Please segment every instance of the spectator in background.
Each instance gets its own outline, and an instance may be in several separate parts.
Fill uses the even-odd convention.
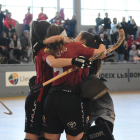
[[[128,41],[124,40],[117,50],[117,53],[116,62],[119,62],[119,59],[122,63],[124,59],[125,49],[126,51],[128,47],[127,42]],[[117,40],[119,40],[119,36],[118,35]]]
[[[125,38],[127,41],[128,36],[127,38],[129,31],[128,24],[126,23],[125,18],[124,16],[122,19],[121,25],[121,29],[123,29],[125,33]]]
[[[88,32],[94,35],[96,35],[96,30],[94,28],[90,28],[89,27]]]
[[[26,15],[25,13],[24,26],[24,30],[30,30],[29,24],[30,24],[33,18],[33,16],[34,15],[30,14],[30,7],[28,7],[28,11]]]
[[[56,12],[56,15],[53,20],[53,23],[57,25],[61,25],[61,19],[62,21],[61,17],[60,17],[58,12]]]
[[[17,57],[15,58],[20,61],[20,57],[22,56],[21,48],[22,49],[20,41],[21,40],[17,38],[19,37],[14,33],[13,35],[12,33],[11,40],[11,41],[9,45],[9,48],[13,50],[13,55]]]
[[[107,42],[108,46],[111,45],[110,40],[109,40],[107,35],[105,34],[104,33],[104,38]],[[108,49],[108,48],[107,47],[107,49]]]
[[[21,42],[22,50],[21,48],[22,53],[24,56],[25,57],[26,55],[28,62],[31,55],[32,51],[32,50],[30,46],[29,39],[29,35],[28,30],[25,30],[24,32],[24,36],[21,38]]]
[[[104,30],[103,26],[101,25],[97,28],[99,28],[98,31],[97,33],[96,31],[96,35],[100,36],[100,34],[103,34]]]
[[[101,36],[99,35],[103,33],[103,27],[101,26],[99,26],[99,31],[97,33],[96,30],[94,28],[90,28],[89,27],[88,32],[94,35],[96,35]]]
[[[106,48],[107,49],[108,49],[108,45],[107,40],[104,39],[104,34],[101,34],[100,37],[102,41],[103,41]]]
[[[102,23],[103,25],[103,19],[100,18],[100,13],[98,13],[98,17],[96,19],[96,30],[98,34],[99,28],[99,27]]]
[[[110,32],[111,36],[111,40],[113,45],[117,42],[117,38],[120,25],[121,24],[117,23],[117,18],[114,18],[113,21],[113,23],[111,23],[111,28]]]
[[[133,35],[131,35],[129,39],[128,41],[127,39],[128,47],[129,52],[131,50],[131,46],[134,45],[136,45],[136,42]]]
[[[2,5],[0,3],[0,36],[2,34],[3,30],[3,19],[5,19],[6,18],[1,9],[2,9]]]
[[[109,40],[111,41],[110,33],[111,25],[111,21],[109,17],[108,19],[108,13],[105,13],[104,24],[104,34],[106,34],[107,35]]]
[[[137,49],[140,48],[140,34],[139,32],[138,37],[136,41],[136,45],[138,45],[136,47]]]
[[[65,24],[64,22],[63,26],[66,31],[68,37],[72,37],[70,35],[71,26],[70,28],[70,20],[65,20]]]
[[[132,22],[132,16],[130,16],[130,19],[127,24],[128,24],[128,27]],[[135,24],[136,24],[136,23],[135,22]]]
[[[6,8],[5,13],[6,20],[8,18],[8,14],[9,12]]]
[[[133,45],[136,45],[136,42],[133,35],[131,35],[129,39],[128,41],[127,39],[128,49],[128,54],[127,54],[129,58],[129,53],[131,49],[132,44]]]
[[[38,21],[45,20],[49,19],[48,18],[48,16],[47,15],[43,13],[43,9],[44,10],[42,6],[41,8],[41,12],[38,16]]]
[[[60,16],[62,20],[65,20],[64,10],[63,7],[60,11]]]
[[[140,60],[140,58],[138,56],[138,50],[136,50],[136,46],[134,45],[131,46],[132,50],[130,50],[129,55],[129,61],[132,62],[138,62],[136,61]]]
[[[76,16],[77,15],[73,15],[72,19],[70,21],[70,29],[71,27],[70,32],[70,37],[73,37],[74,39],[75,35],[75,28],[77,23]]]
[[[138,53],[138,57],[140,57],[140,47],[137,49]]]
[[[4,31],[1,35],[0,42],[0,54],[1,54],[6,57],[7,57],[9,61],[10,56],[9,55],[9,43],[11,42],[10,39],[9,40],[6,36],[6,34]]]
[[[4,31],[5,31],[8,38],[9,38],[9,32],[11,34],[16,32],[15,28],[16,22],[16,20],[11,18],[11,13],[8,13],[8,18],[6,18],[6,20],[4,22]]]
[[[136,24],[135,23],[134,19],[132,19],[129,25],[129,34],[134,36],[134,37],[136,41],[136,35],[138,28]]]

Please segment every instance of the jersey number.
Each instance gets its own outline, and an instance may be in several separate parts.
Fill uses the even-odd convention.
[[[62,73],[63,73],[63,68],[54,68],[54,73],[58,71],[59,71],[58,75]]]

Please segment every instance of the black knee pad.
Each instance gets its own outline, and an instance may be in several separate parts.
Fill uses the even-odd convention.
[[[102,123],[101,123],[97,125],[90,127],[84,135],[82,139],[80,140],[114,140],[114,137],[113,137],[109,128],[106,122]]]
[[[96,125],[106,122],[112,134],[113,130],[113,124],[112,123],[108,121],[103,119],[104,118],[99,117],[95,122]]]

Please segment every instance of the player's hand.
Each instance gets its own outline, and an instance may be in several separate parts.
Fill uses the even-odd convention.
[[[88,59],[83,56],[78,56],[80,57],[73,58],[72,61],[72,65],[76,65],[78,67],[83,69],[91,66],[92,64]]]
[[[39,40],[41,41],[36,42],[33,47],[33,53],[36,55],[39,51],[39,50],[45,46],[45,43],[44,45],[43,40]]]

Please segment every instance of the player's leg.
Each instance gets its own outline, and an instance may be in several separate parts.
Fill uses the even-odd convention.
[[[38,135],[27,133],[26,132],[25,139],[23,140],[38,140]]]
[[[59,140],[60,138],[61,133],[63,133],[64,127],[63,129],[63,125],[57,114],[56,108],[57,100],[56,102],[57,98],[54,94],[51,94],[51,89],[49,93],[48,94],[48,95],[45,100],[43,112],[44,116],[42,127],[42,131],[44,132],[44,136],[46,139],[53,140]]]
[[[84,133],[83,132],[81,133],[76,136],[72,136],[67,134],[66,136],[67,140],[80,140],[83,136]]]
[[[59,140],[61,135],[62,134],[53,134],[45,133],[44,136],[46,138],[49,140]]]
[[[84,105],[82,100],[77,93],[71,92],[72,93],[66,92],[62,92],[61,95],[61,97],[59,97],[59,104],[61,108],[61,109],[58,113],[58,115],[60,119],[63,124],[66,134],[67,140],[79,140],[83,137],[84,131],[85,118]]]
[[[32,94],[30,92],[26,98],[25,105],[25,116],[26,114],[25,123],[25,131],[26,133],[25,138],[33,140],[38,140],[38,136],[39,136],[41,132],[42,124],[43,108],[43,102],[37,102],[38,94]]]

